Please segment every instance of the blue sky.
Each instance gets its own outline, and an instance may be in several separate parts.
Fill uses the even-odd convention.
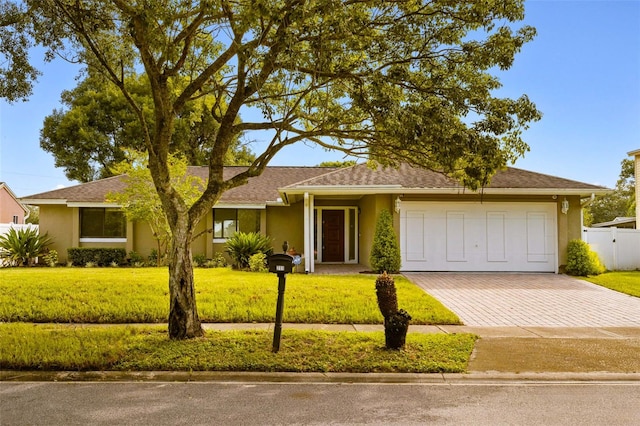
[[[537,28],[539,34],[534,41],[525,45],[511,69],[499,75],[504,86],[499,93],[503,96],[518,97],[525,92],[544,114],[541,121],[534,123],[524,136],[531,150],[516,163],[516,167],[585,182],[613,187],[620,172],[620,163],[629,151],[640,149],[640,0],[567,1],[557,0],[529,0],[526,4],[526,17],[524,22]],[[60,91],[76,87],[77,67],[58,61],[40,66],[43,73],[29,102],[10,105],[0,100],[0,181],[6,182],[19,197],[75,184],[66,179],[62,169],[55,168],[53,156],[39,148],[39,133],[44,117],[60,106]],[[302,144],[285,148],[273,161],[272,165],[315,165],[322,161],[343,159],[341,154],[328,152]]]

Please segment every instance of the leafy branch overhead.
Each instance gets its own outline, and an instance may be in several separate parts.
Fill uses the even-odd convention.
[[[515,101],[491,95],[501,84],[489,71],[510,68],[515,54],[536,34],[532,27],[514,25],[524,17],[523,1],[414,1],[338,2],[334,0],[303,1],[299,0],[246,2],[110,1],[50,1],[26,1],[37,25],[36,39],[57,48],[68,47],[66,55],[99,70],[121,89],[142,123],[149,123],[146,106],[140,103],[126,78],[142,68],[147,73],[156,109],[154,119],[167,119],[167,124],[201,98],[212,94],[211,117],[220,125],[212,158],[220,157],[233,136],[268,129],[270,142],[251,170],[228,184],[232,186],[258,171],[283,147],[304,139],[354,155],[370,156],[384,163],[403,161],[455,174],[472,188],[485,183],[491,173],[528,150],[520,136],[523,129],[541,115],[525,95]],[[154,146],[151,151],[164,160],[167,147]],[[145,128],[149,145],[154,128]],[[73,41],[65,46],[55,42],[59,39]],[[250,116],[248,108],[261,112]]]

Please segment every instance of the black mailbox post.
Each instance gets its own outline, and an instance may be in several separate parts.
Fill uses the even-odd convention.
[[[268,257],[268,263],[269,271],[278,275],[278,296],[276,310],[276,320],[274,330],[273,345],[272,352],[279,352],[281,334],[284,303],[284,296],[286,281],[285,275],[292,272],[293,268],[293,257],[287,254],[274,254]]]
[[[291,273],[293,269],[293,257],[287,254],[274,254],[269,256],[268,260],[269,272],[281,274]]]

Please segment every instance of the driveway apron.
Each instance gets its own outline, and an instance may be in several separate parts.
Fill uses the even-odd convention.
[[[428,273],[413,272],[402,274],[458,315],[466,326],[528,326],[551,327],[640,327],[640,298],[627,295],[565,275],[526,273]]]

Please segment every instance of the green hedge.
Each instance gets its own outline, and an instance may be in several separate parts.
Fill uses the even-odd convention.
[[[98,266],[109,266],[114,263],[120,265],[125,263],[126,255],[126,250],[122,248],[68,248],[68,259],[75,266],[86,266],[86,264],[90,262]]]

